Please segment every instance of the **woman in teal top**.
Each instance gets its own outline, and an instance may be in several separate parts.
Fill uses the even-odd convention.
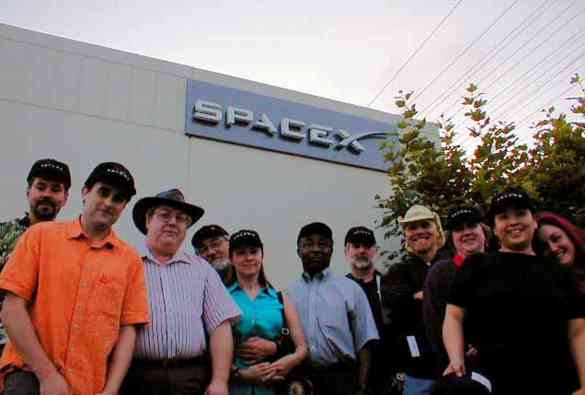
[[[274,395],[274,385],[283,380],[286,375],[306,357],[307,350],[300,322],[296,310],[283,294],[283,303],[281,303],[277,292],[266,279],[263,268],[263,245],[257,232],[250,230],[242,230],[233,234],[230,239],[229,254],[235,273],[233,280],[227,284],[228,290],[242,311],[242,315],[238,323],[233,328],[236,350],[229,391],[230,395]],[[296,349],[293,353],[284,356],[273,362],[250,360],[238,352],[238,345],[252,338],[259,338],[274,342],[279,339],[283,326],[288,326]],[[283,310],[286,321],[283,318]]]

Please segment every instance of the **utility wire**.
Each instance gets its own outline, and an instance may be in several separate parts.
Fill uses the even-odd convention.
[[[490,31],[511,9],[517,4],[519,0],[515,0],[512,4],[501,13],[487,28],[466,47],[462,52],[457,55],[455,59],[451,62],[436,75],[425,87],[414,96],[413,100],[414,102],[418,98],[431,86],[448,70],[470,49]]]
[[[530,24],[540,17],[555,1],[544,0],[537,8],[518,25],[512,30],[489,52],[482,58],[472,66],[465,71],[464,75],[457,80],[443,93],[438,96],[425,109],[420,112],[424,118],[423,114],[430,115],[435,108],[444,103],[444,100],[451,96],[459,90],[462,83],[464,83],[471,75],[474,71],[478,71],[492,60],[495,55],[496,55],[513,42],[514,39],[524,31],[522,29],[525,24]],[[508,41],[511,36],[512,38]]]
[[[533,48],[528,51],[529,54],[534,53],[539,49],[545,44],[559,32],[563,29],[576,18],[585,12],[585,8],[574,15],[567,21],[559,25],[559,27],[551,34],[548,37]],[[498,81],[505,75],[516,67],[521,64],[523,59],[521,59],[507,69],[501,74],[490,84],[484,88],[487,91]]]
[[[499,95],[505,91],[510,94],[509,88],[514,85],[519,81],[523,80],[524,83],[519,86],[524,87],[528,84],[532,84],[540,80],[544,76],[546,75],[564,62],[569,54],[558,57],[558,61],[553,64],[531,81],[527,79],[523,79],[520,77],[506,87],[491,98],[492,103]],[[490,112],[495,113],[501,112],[501,109],[505,107],[505,105],[515,98],[521,92],[517,92],[498,104],[495,108],[491,109]],[[574,53],[574,50],[577,50],[585,46],[585,45],[576,48],[572,50],[570,54]],[[531,71],[539,65],[537,64],[529,71]],[[553,51],[552,55],[555,55],[557,51]],[[584,29],[582,33],[585,33]]]
[[[545,86],[549,84],[555,80],[564,73],[566,69],[570,67],[580,59],[585,56],[585,51],[583,51],[574,59],[552,78],[540,86],[529,94],[534,98],[528,101],[528,103],[533,102],[537,96],[532,96],[539,91]],[[474,142],[475,138],[469,136],[462,139],[455,139],[456,143],[463,147],[467,150]],[[543,107],[539,105],[538,109],[532,112],[517,123],[515,129],[519,130],[521,125],[525,124],[525,121],[540,111]],[[548,102],[545,106],[546,107],[553,103],[566,93],[571,89],[574,89],[574,86],[570,86],[559,95],[553,99]],[[494,119],[501,118],[505,114],[500,114],[502,115],[495,116]],[[576,68],[578,69],[585,66],[585,64],[582,64]],[[518,133],[517,135],[520,141],[521,137]],[[523,102],[519,101],[516,106]]]
[[[558,100],[569,92],[570,90],[575,89],[575,87],[571,85],[564,90],[558,95],[544,104],[543,106],[539,106],[539,108],[526,116],[519,121],[517,125],[517,129],[518,129],[526,123],[528,119],[529,119],[536,114],[542,111],[548,107],[552,105]]]
[[[562,75],[565,74],[567,69],[572,66],[579,60],[585,56],[585,50],[580,53],[569,63],[564,67],[555,75],[550,79],[542,84],[537,88],[530,92],[527,96],[532,98],[527,101],[523,100],[518,101],[507,109],[506,111],[498,115],[497,117],[501,117],[505,115],[510,113],[512,109],[518,107],[518,105],[523,104],[525,105],[534,101],[535,96],[534,95],[540,91],[544,87],[548,85]]]
[[[512,58],[519,52],[526,47],[526,45],[540,34],[540,31],[527,40],[514,51],[508,58]],[[530,51],[532,52],[536,49],[542,45],[563,28],[567,26],[563,22],[552,34]],[[571,7],[577,1],[573,1],[569,6],[564,9],[559,13],[552,19],[551,23],[553,23]],[[488,74],[483,77],[483,80],[487,78],[503,65],[507,62],[504,61],[488,72]],[[453,117],[460,113],[464,108],[464,106],[460,106],[460,108],[456,112],[451,115]],[[510,69],[508,69],[498,77],[495,81],[498,81],[503,75],[507,73]],[[573,20],[577,16],[581,14],[583,10],[572,17],[567,23]],[[519,59],[521,60],[514,65],[516,65],[525,59]],[[495,82],[489,85],[491,87]]]
[[[540,66],[554,56],[568,44],[573,44],[578,43],[577,39],[581,37],[578,37],[585,34],[585,29],[578,31],[565,40],[561,45],[557,47],[546,56],[528,70],[526,71],[512,82],[492,96],[491,95],[490,101],[494,102],[493,101],[504,93],[509,93],[511,88],[515,85],[520,81],[527,82],[526,77],[533,72],[536,68]],[[558,57],[560,61],[562,61],[563,57]],[[559,64],[560,62],[556,62],[555,66]],[[571,52],[573,50],[570,45]],[[547,69],[550,70],[551,68]]]
[[[374,102],[379,98],[386,89],[397,77],[402,71],[419,52],[440,28],[451,15],[455,10],[464,0],[459,0],[450,10],[448,13],[439,23],[412,54],[408,58],[394,74],[391,78],[380,90],[368,104],[367,107],[371,107]]]

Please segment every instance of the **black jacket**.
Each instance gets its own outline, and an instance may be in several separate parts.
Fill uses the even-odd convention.
[[[391,267],[382,279],[382,294],[384,303],[390,317],[394,341],[395,353],[399,362],[399,367],[412,376],[420,378],[434,378],[436,374],[436,367],[432,348],[427,339],[422,314],[422,301],[414,298],[415,293],[422,290],[426,276],[430,268],[423,260],[415,256],[409,256],[406,260]],[[409,336],[413,336],[416,340],[420,356],[413,357],[407,340]]]

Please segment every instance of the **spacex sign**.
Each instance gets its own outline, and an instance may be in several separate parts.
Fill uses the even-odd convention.
[[[379,142],[388,137],[388,133],[396,129],[395,124],[400,121],[398,116],[394,122],[382,122],[349,114],[327,110],[304,104],[256,94],[199,81],[189,80],[187,86],[187,101],[185,130],[187,135],[201,137],[291,154],[377,170],[386,170]]]

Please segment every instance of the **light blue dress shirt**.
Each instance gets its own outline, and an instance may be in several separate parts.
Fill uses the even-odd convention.
[[[269,340],[274,341],[279,337],[283,324],[283,306],[278,299],[277,291],[270,287],[262,288],[254,300],[237,284],[237,282],[228,288],[228,292],[230,293],[242,312],[242,315],[238,323],[233,327],[235,340],[234,346],[237,347],[237,343],[244,342],[249,338],[254,337],[258,337]],[[239,382],[232,382],[230,385],[230,395],[274,395],[273,389],[269,387]],[[237,357],[233,360],[236,366],[243,369],[249,366],[244,361]]]
[[[340,362],[357,361],[357,354],[369,341],[380,339],[368,300],[360,286],[348,278],[334,275],[327,269],[312,278],[304,272],[302,277],[291,285],[286,292],[289,299],[295,306],[298,312],[309,348],[309,361],[313,367],[324,368]]]

